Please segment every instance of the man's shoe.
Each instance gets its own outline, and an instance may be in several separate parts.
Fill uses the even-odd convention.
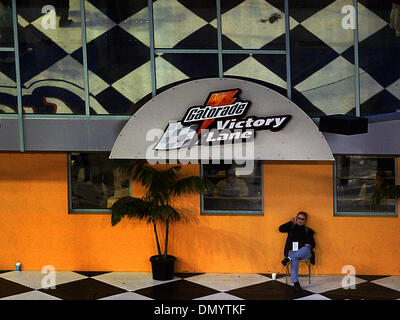
[[[290,261],[288,257],[286,257],[280,262],[284,265],[282,266],[286,266],[289,261]]]
[[[302,289],[298,281],[297,280],[294,284],[294,290],[297,291],[301,291]]]

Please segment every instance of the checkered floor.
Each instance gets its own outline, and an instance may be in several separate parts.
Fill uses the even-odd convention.
[[[55,288],[42,289],[50,284],[42,279],[47,276],[39,271],[1,271],[0,278],[0,299],[15,300],[93,300],[101,299],[110,300],[344,300],[348,299],[353,300],[400,300],[400,276],[356,276],[355,289],[342,289],[342,283],[343,275],[313,275],[310,284],[306,278],[300,277],[300,282],[304,290],[298,293],[294,291],[291,284],[286,284],[285,275],[278,275],[276,280],[272,280],[271,274],[213,274],[209,273],[199,274],[176,274],[173,280],[165,281],[157,281],[152,279],[151,273],[143,272],[77,272],[64,271],[56,272],[55,279]]]
[[[86,0],[87,47],[89,76],[90,106],[92,114],[134,114],[151,96],[149,18],[146,0],[124,1],[122,7],[119,0]],[[323,114],[354,113],[355,96],[354,79],[354,30],[342,28],[342,7],[353,4],[353,0],[290,0],[291,71],[294,101],[311,117],[318,117]],[[42,6],[49,3],[45,0],[37,0],[32,8],[28,0],[20,0],[18,4],[18,16],[21,51],[32,46],[32,52],[21,55],[21,78],[23,85],[24,112],[43,113],[71,113],[80,114],[85,113],[80,5],[79,0],[70,0],[70,18],[76,22],[67,28],[45,29],[42,24],[43,20]],[[358,0],[359,22],[360,96],[362,115],[395,112],[400,103],[400,39],[390,25],[391,3],[377,0]],[[285,49],[284,0],[221,0],[222,49]],[[218,47],[217,35],[216,0],[158,0],[154,2],[155,48],[183,49],[214,49]],[[159,89],[178,81],[198,78],[218,76],[218,54],[178,53],[158,53],[155,59],[157,88]],[[286,89],[286,55],[234,54],[223,54],[223,71],[225,76],[241,76],[261,80],[273,85],[275,90],[284,94]],[[15,70],[13,63],[0,61],[0,112],[16,112]],[[269,18],[275,15],[273,23]]]

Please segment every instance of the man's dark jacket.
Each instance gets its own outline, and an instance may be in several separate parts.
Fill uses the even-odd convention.
[[[287,223],[283,224],[279,227],[279,231],[284,233],[288,233],[288,236],[286,240],[284,251],[284,256],[288,258],[288,252],[291,250],[292,246],[293,236],[295,225],[296,224],[291,221]],[[306,235],[306,239],[305,243],[307,243],[311,245],[311,251],[312,255],[310,261],[314,266],[315,264],[315,254],[313,250],[315,247],[315,242],[313,237],[314,233],[314,232],[311,228],[307,227],[305,227]]]

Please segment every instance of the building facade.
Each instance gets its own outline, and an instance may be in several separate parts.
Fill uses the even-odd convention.
[[[382,185],[396,185],[398,180],[400,147],[399,109],[400,99],[399,31],[394,18],[398,11],[396,1],[348,0],[311,1],[307,0],[208,0],[106,1],[84,0],[57,1],[43,0],[1,0],[0,77],[0,182],[2,238],[0,269],[9,269],[19,260],[25,270],[40,270],[43,265],[52,265],[58,270],[75,270],[150,271],[149,258],[156,250],[151,229],[146,223],[127,221],[111,228],[110,207],[114,200],[126,195],[143,195],[143,188],[116,171],[108,157],[115,141],[127,121],[155,97],[173,87],[191,80],[207,78],[236,78],[260,84],[290,100],[318,125],[320,116],[338,114],[368,118],[368,133],[356,135],[324,134],[336,161],[273,161],[266,159],[259,162],[257,174],[245,178],[250,193],[255,191],[255,201],[237,201],[248,209],[237,210],[226,203],[207,202],[207,195],[192,195],[175,200],[186,219],[173,225],[170,252],[178,258],[176,267],[178,272],[223,272],[256,273],[285,272],[280,262],[285,240],[277,228],[301,210],[309,213],[309,224],[316,232],[316,265],[312,268],[315,274],[340,274],[344,265],[353,265],[359,274],[400,274],[396,247],[400,226],[397,200],[386,199],[377,210],[370,207],[370,199]],[[183,172],[188,174],[218,176],[219,171],[200,165],[186,165]]]

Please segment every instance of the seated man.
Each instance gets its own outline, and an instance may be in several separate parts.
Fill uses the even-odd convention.
[[[216,190],[215,195],[219,196],[236,197],[240,197],[247,196],[248,194],[248,188],[246,182],[241,179],[236,177],[235,173],[233,168],[230,168],[227,172],[226,174],[226,178],[218,182],[216,186]]]
[[[295,290],[300,291],[301,287],[298,281],[299,260],[306,259],[310,259],[312,264],[315,264],[315,256],[313,250],[315,246],[315,242],[313,237],[314,233],[312,229],[305,226],[305,222],[307,217],[307,212],[300,211],[295,218],[279,227],[279,232],[284,232],[288,234],[284,250],[284,254],[285,258],[281,261],[284,266],[286,266],[290,259],[291,262],[291,280],[294,284]]]

